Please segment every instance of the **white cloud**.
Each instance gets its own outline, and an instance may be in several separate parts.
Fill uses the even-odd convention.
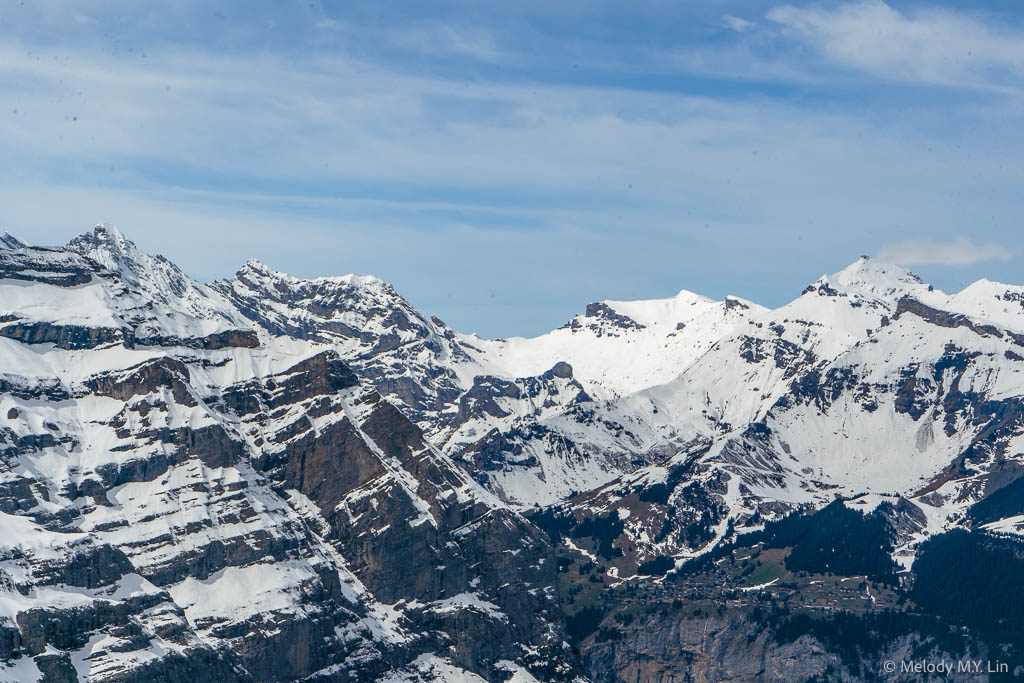
[[[741,33],[749,29],[754,26],[754,22],[738,17],[730,15],[724,15],[722,18],[723,24],[728,28]]]
[[[1004,246],[993,244],[974,244],[969,237],[959,236],[948,242],[941,242],[925,238],[909,240],[882,246],[875,256],[880,260],[907,265],[944,265],[963,266],[992,261],[1008,261],[1012,259],[1012,252]]]
[[[985,23],[965,13],[936,9],[920,9],[906,15],[880,0],[867,0],[862,2],[843,4],[834,8],[781,6],[768,11],[767,18],[789,30],[793,36],[817,48],[833,61],[883,78],[924,82],[935,84],[988,86],[1005,85],[1024,76],[1024,36]]]

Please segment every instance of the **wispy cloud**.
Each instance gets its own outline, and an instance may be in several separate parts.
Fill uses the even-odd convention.
[[[741,33],[751,28],[755,25],[754,22],[738,17],[730,15],[724,15],[722,18],[723,25],[730,29]]]
[[[993,261],[1010,261],[1013,257],[1012,251],[1005,246],[993,244],[977,244],[965,236],[958,236],[947,243],[926,238],[909,240],[885,245],[878,250],[876,257],[881,260],[910,266],[915,265],[939,265],[964,266]]]
[[[0,133],[13,142],[9,167],[46,174],[48,164],[114,167],[118,183],[125,172],[146,183],[159,168],[173,167],[178,184],[204,185],[209,174],[251,183],[275,181],[274,194],[295,183],[334,184],[344,193],[360,192],[352,182],[458,187],[461,192],[524,192],[565,203],[599,195],[606,201],[678,203],[683,194],[725,199],[737,185],[746,189],[748,208],[768,202],[772,194],[800,191],[796,176],[773,174],[766,161],[798,167],[823,161],[857,158],[855,135],[871,134],[854,120],[769,102],[725,101],[673,93],[637,92],[615,87],[480,82],[469,84],[442,78],[410,75],[345,57],[313,58],[299,62],[269,55],[242,58],[200,53],[151,53],[147,59],[132,62],[56,52],[41,61],[11,49],[0,51],[0,75],[32,84],[19,92],[18,113],[0,118]]]
[[[925,6],[904,14],[881,0],[867,0],[828,8],[818,6],[802,7],[787,5],[774,8],[767,13],[768,19],[789,30],[792,36],[818,49],[828,58],[835,62],[882,78],[924,82],[933,84],[989,86],[1017,82],[1024,73],[1024,35],[986,23],[966,13]]]

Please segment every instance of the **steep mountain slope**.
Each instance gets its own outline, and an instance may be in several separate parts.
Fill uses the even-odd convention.
[[[0,287],[1,414],[0,489],[0,604],[3,633],[0,678],[63,680],[191,680],[374,679],[388,675],[430,678],[432,668],[493,678],[532,668],[546,678],[571,678],[573,664],[562,644],[550,543],[536,528],[477,485],[463,470],[429,444],[416,426],[353,373],[331,346],[256,329],[224,295],[188,279],[164,259],[144,255],[112,228],[100,228],[59,250],[34,249],[6,238]]]
[[[619,478],[570,502],[565,509],[582,518],[618,509],[627,517],[617,547],[630,550],[617,571],[626,576],[642,561],[665,554],[686,557],[703,551],[740,528],[794,507],[823,505],[839,495],[868,510],[885,501],[899,504],[910,522],[901,526],[897,553],[905,565],[912,561],[915,545],[927,535],[963,522],[966,508],[1024,474],[1020,408],[1024,387],[1024,336],[988,321],[956,312],[965,297],[944,295],[901,276],[905,285],[876,287],[870,303],[849,290],[818,284],[746,335],[722,340],[674,381],[598,407],[599,419],[620,421],[633,433],[632,447],[642,450],[673,443],[678,451],[665,461]],[[789,318],[794,309],[808,311],[816,303],[816,316]],[[1012,288],[988,287],[993,302]],[[1006,322],[1015,322],[1001,304],[994,304]],[[822,331],[841,337],[823,342]],[[913,296],[949,309],[934,308]],[[865,329],[860,340],[852,332]],[[815,319],[832,319],[826,326]]]
[[[663,321],[656,326],[654,316],[680,317],[679,297],[661,302],[607,303],[591,308],[608,312],[624,336],[661,330],[656,340],[664,353],[635,356],[628,351],[638,339],[602,336],[580,337],[580,345],[601,359],[598,365],[611,362],[644,374],[631,393],[571,407],[561,413],[490,434],[461,454],[479,461],[478,452],[487,453],[487,462],[500,464],[487,471],[485,481],[498,492],[516,502],[550,504],[573,492],[592,488],[643,465],[661,465],[666,458],[698,440],[720,435],[762,418],[775,401],[788,393],[792,381],[860,342],[896,313],[899,298],[912,294],[931,302],[943,297],[900,268],[862,258],[833,277],[822,277],[791,303],[772,311],[732,298],[720,303],[696,301],[701,313],[676,333]],[[625,313],[614,313],[613,305],[645,319],[644,328],[623,321]],[[542,339],[517,342],[525,346],[544,344]],[[600,384],[597,389],[580,380],[587,392],[601,392]],[[583,377],[585,370],[574,367],[574,376]]]
[[[436,420],[469,384],[476,369],[454,334],[438,318],[428,319],[418,312],[388,284],[372,276],[352,275],[302,280],[273,270],[258,261],[248,261],[231,280],[215,283],[212,287],[232,301],[247,318],[272,334],[330,344],[384,394],[400,400],[416,420]]]
[[[481,473],[479,479],[504,499],[522,503],[553,502],[571,491],[592,487],[648,461],[609,455],[594,447],[579,458],[572,452],[578,447],[561,434],[552,436],[541,423],[599,399],[623,395],[671,379],[707,349],[721,335],[743,323],[755,305],[733,298],[718,303],[684,291],[670,300],[595,303],[561,329],[534,339],[487,340],[453,331],[437,318],[421,315],[389,285],[371,276],[353,275],[305,280],[286,275],[251,260],[231,280],[215,283],[212,288],[234,303],[240,312],[267,332],[332,344],[362,378],[372,383],[383,395],[400,403],[433,443]],[[508,465],[516,471],[529,468],[525,479],[501,480],[497,473]],[[528,444],[525,455],[519,445],[523,431],[543,442]]]

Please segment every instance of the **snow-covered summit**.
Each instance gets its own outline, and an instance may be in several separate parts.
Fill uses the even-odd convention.
[[[606,300],[601,303],[622,314],[646,326],[660,326],[669,325],[674,327],[680,322],[686,322],[705,309],[718,303],[705,296],[684,289],[671,298],[626,301],[620,300]]]
[[[21,240],[8,232],[4,232],[2,236],[0,236],[0,249],[16,250],[24,248],[28,245]]]
[[[393,291],[391,285],[375,275],[350,273],[344,275],[326,276],[319,276],[311,278],[300,278],[274,269],[265,263],[257,259],[248,259],[238,271],[237,276],[253,278],[262,278],[294,284],[307,283],[335,283],[370,289],[379,289],[386,288]]]
[[[296,277],[274,269],[259,260],[252,259],[245,262],[233,278],[213,283],[212,287],[231,300],[245,315],[278,333],[286,333],[323,341],[331,339],[341,343],[370,343],[371,339],[393,331],[401,336],[418,336],[436,333],[433,323],[421,314],[388,283],[372,275],[351,274],[339,276],[308,278]]]
[[[112,226],[98,226],[91,232],[75,238],[63,247],[29,247],[17,240],[5,238],[6,249],[0,250],[0,313],[17,322],[5,329],[5,335],[72,347],[105,345],[109,343],[171,345],[230,345],[235,343],[256,344],[256,334],[248,320],[218,292],[190,278],[166,258],[144,253]]]
[[[120,274],[125,281],[137,286],[142,285],[150,276],[156,262],[162,261],[178,272],[180,278],[186,277],[179,269],[161,256],[151,256],[139,249],[114,226],[107,224],[99,224],[92,231],[72,238],[64,248],[68,251],[80,254],[89,258],[107,270]],[[167,284],[162,282],[154,284]]]
[[[980,279],[949,297],[944,303],[944,307],[962,314],[986,320],[999,326],[1024,333],[1024,286],[1006,284],[985,279]]]
[[[223,298],[209,287],[189,277],[175,264],[161,255],[151,255],[140,249],[115,227],[107,223],[95,227],[92,232],[81,235],[71,240],[66,249],[85,256],[118,275],[124,284],[153,302],[196,318],[207,318],[242,324],[242,319]]]
[[[916,274],[901,266],[862,256],[847,267],[831,275],[823,275],[804,291],[814,290],[822,294],[846,296],[853,300],[860,300],[892,306],[901,298],[908,295],[920,295],[931,292],[935,289],[923,282]]]

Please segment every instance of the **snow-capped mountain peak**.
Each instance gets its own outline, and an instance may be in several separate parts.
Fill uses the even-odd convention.
[[[296,333],[314,338],[339,337],[359,337],[361,332],[385,332],[385,328],[392,327],[396,314],[406,319],[398,325],[403,329],[416,325],[426,328],[431,324],[411,306],[390,284],[375,276],[354,274],[327,277],[301,278],[274,269],[259,260],[247,260],[232,279],[214,283],[213,287],[235,301],[259,299],[261,311],[250,310],[250,306],[240,306],[245,314],[265,324],[289,327]]]
[[[335,283],[370,290],[386,290],[393,293],[395,289],[388,283],[375,275],[351,273],[343,275],[303,278],[294,276],[275,269],[257,259],[248,259],[239,270],[236,275],[269,279],[293,284],[306,283]]]
[[[119,276],[128,287],[166,308],[197,318],[218,319],[242,324],[240,317],[233,313],[223,298],[206,286],[190,278],[176,265],[161,255],[151,255],[140,249],[115,227],[109,224],[96,225],[92,232],[81,235],[71,240],[65,248],[69,251],[80,254]]]
[[[139,272],[154,258],[141,251],[114,226],[110,224],[98,224],[92,231],[78,236],[69,241],[67,249],[89,257],[109,270],[137,277],[143,275]]]
[[[947,308],[969,316],[983,319],[1004,327],[1018,331],[1024,331],[1024,286],[1006,284],[986,279],[980,279],[949,297],[946,303]]]
[[[25,248],[27,245],[21,240],[8,232],[4,232],[2,236],[0,236],[0,249],[15,250]]]
[[[881,303],[891,306],[902,297],[908,295],[919,295],[935,290],[931,286],[925,283],[914,273],[899,265],[873,259],[867,256],[862,256],[847,267],[831,275],[824,275],[807,288],[816,290],[820,293],[838,293],[854,300],[858,299]]]
[[[705,310],[707,306],[716,304],[712,299],[682,288],[675,296],[669,298],[627,301],[617,300],[607,300],[591,305],[591,308],[601,305],[605,306],[645,326],[670,326],[674,328],[680,322],[684,323]]]

